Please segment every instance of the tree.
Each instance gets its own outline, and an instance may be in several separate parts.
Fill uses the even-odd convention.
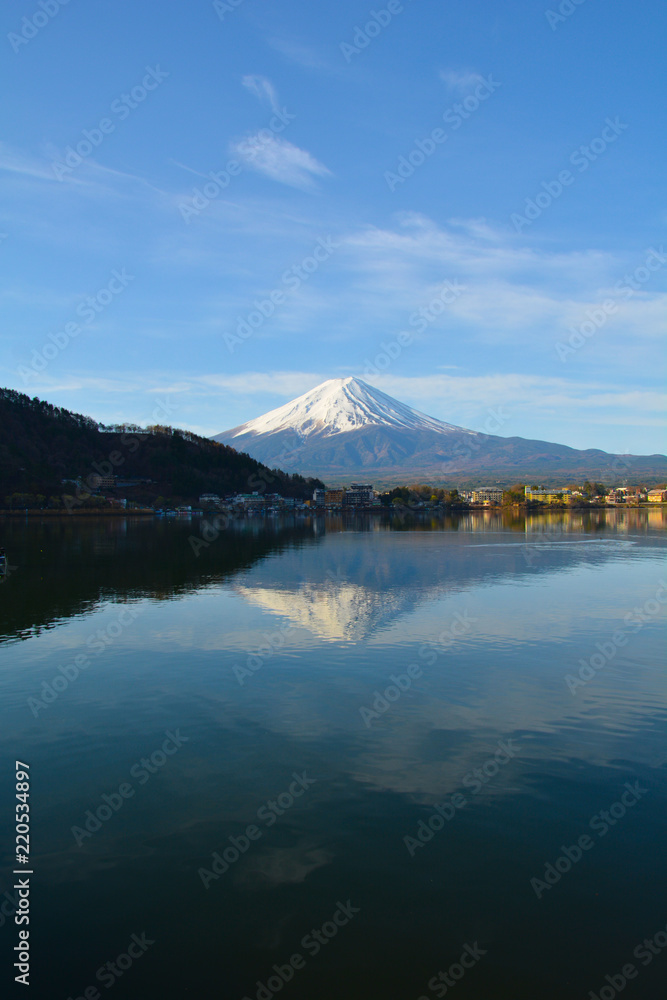
[[[503,504],[515,504],[524,502],[525,498],[525,488],[524,484],[515,484],[507,490],[503,491]]]

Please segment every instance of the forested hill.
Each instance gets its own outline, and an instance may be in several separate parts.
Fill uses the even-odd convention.
[[[88,478],[91,474],[111,472],[121,478],[150,479],[154,483],[141,490],[145,500],[158,495],[190,502],[203,493],[225,494],[257,490],[279,493],[286,497],[308,498],[315,487],[323,485],[320,481],[269,469],[246,454],[190,432],[162,426],[143,430],[130,424],[104,431],[94,420],[13,390],[0,388],[0,507],[8,495],[17,491],[48,496],[63,494],[63,479]]]

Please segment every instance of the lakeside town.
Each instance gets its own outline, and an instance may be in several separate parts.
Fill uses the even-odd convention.
[[[341,488],[315,488],[311,498],[302,499],[259,490],[221,495],[210,493],[201,494],[195,503],[181,502],[182,498],[157,497],[152,504],[141,497],[142,490],[154,486],[151,479],[124,479],[114,476],[90,476],[85,479],[63,480],[64,492],[58,496],[18,493],[5,497],[4,514],[57,513],[107,514],[138,513],[162,516],[195,515],[216,511],[239,516],[304,512],[313,513],[379,513],[393,510],[426,511],[512,507],[525,507],[533,510],[558,508],[652,506],[667,503],[667,485],[651,488],[641,485],[608,487],[587,481],[582,484],[548,488],[521,484],[505,489],[499,486],[479,487],[475,489],[441,488],[423,484],[396,487],[383,493],[367,483],[355,483]]]

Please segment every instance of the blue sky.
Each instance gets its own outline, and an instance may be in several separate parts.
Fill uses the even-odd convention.
[[[5,93],[0,150],[3,332],[0,383],[106,421],[167,422],[211,435],[258,415],[332,377],[358,375],[403,401],[445,421],[484,431],[490,411],[502,413],[501,433],[634,453],[664,452],[663,340],[667,298],[667,249],[664,174],[664,4],[648,0],[638,8],[622,1],[442,0],[340,0],[335,4],[258,0],[107,2],[26,0],[5,5],[1,14]]]

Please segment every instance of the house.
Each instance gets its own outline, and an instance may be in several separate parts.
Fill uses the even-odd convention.
[[[661,489],[653,489],[648,492],[648,501],[654,503],[667,502],[667,490]]]

